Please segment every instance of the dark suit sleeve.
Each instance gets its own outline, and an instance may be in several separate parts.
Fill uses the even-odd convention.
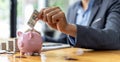
[[[74,46],[77,47],[87,48],[99,50],[103,49],[107,50],[105,49],[120,49],[120,2],[119,2],[115,4],[112,4],[110,7],[109,13],[108,11],[108,16],[104,17],[107,18],[103,20],[107,23],[104,24],[104,28],[102,29],[90,27],[80,26],[81,25],[76,25],[77,27],[77,33],[76,40],[77,38],[76,43]],[[99,22],[95,24],[93,24],[97,26],[99,23]]]

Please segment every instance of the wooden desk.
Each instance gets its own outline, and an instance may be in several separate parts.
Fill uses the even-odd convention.
[[[78,55],[77,56],[76,51],[78,51],[78,48],[65,48],[67,49],[62,49],[49,51],[43,52],[42,51],[41,56],[27,56],[27,58],[16,58],[14,57],[20,55],[18,54],[11,55],[5,54],[0,54],[0,62],[120,62],[120,51],[119,50],[117,51],[94,51],[84,52],[84,54],[82,55]],[[79,59],[78,60],[74,60],[76,61],[72,60],[67,60],[65,59],[66,55],[68,57]]]

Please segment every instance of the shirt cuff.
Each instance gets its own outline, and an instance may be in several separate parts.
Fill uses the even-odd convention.
[[[68,39],[70,43],[74,46],[76,45],[76,39],[73,37],[68,35]]]

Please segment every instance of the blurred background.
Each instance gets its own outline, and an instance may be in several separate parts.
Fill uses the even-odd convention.
[[[34,9],[38,10],[39,12],[42,8],[54,6],[59,6],[66,14],[67,12],[68,7],[76,1],[78,0],[0,0],[0,42],[1,42],[6,39],[10,38],[14,38],[18,36],[16,36],[17,31],[23,31],[23,32],[29,28],[28,24],[27,26],[27,21],[28,21]],[[54,38],[59,38],[59,34],[61,33],[52,29],[42,22],[38,21],[35,27],[35,29],[40,32],[41,32],[42,36],[46,35],[50,36]]]

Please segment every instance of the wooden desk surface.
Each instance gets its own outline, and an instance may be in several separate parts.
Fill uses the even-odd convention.
[[[120,50],[116,51],[88,51],[83,53],[85,54],[79,55],[75,53],[78,51],[78,48],[67,48],[63,49],[55,50],[43,52],[42,51],[41,56],[27,56],[27,58],[15,58],[15,56],[19,56],[19,52],[18,54],[11,55],[5,54],[0,54],[0,62],[120,62]],[[65,57],[68,57],[78,59],[76,60],[66,60]]]

